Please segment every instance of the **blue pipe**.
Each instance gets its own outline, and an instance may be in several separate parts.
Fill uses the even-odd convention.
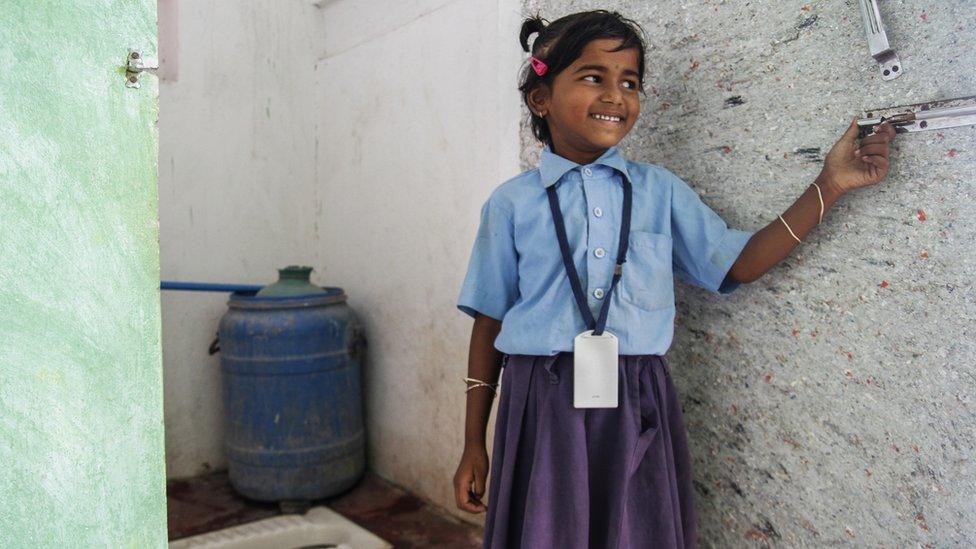
[[[247,285],[237,284],[215,283],[184,282],[174,281],[161,281],[160,288],[162,290],[202,291],[207,292],[257,292],[265,286],[259,285]]]

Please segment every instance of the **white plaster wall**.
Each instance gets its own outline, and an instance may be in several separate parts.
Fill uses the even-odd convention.
[[[475,233],[481,204],[496,185],[518,172],[518,97],[515,78],[522,59],[516,40],[520,14],[516,0],[404,1],[354,0],[229,3],[216,0],[161,0],[160,161],[160,224],[163,279],[265,283],[274,278],[276,267],[295,262],[314,264],[316,283],[343,287],[366,326],[369,348],[365,374],[370,467],[381,475],[453,510],[451,479],[463,442],[463,386],[470,322],[454,305]],[[224,467],[218,359],[206,354],[226,302],[226,295],[166,292],[163,296],[163,319],[168,477],[185,477]]]
[[[305,0],[232,2],[215,0],[160,0],[161,55],[159,177],[161,270],[163,280],[219,281],[262,284],[274,280],[277,267],[292,263],[314,263],[316,251],[316,128],[319,121],[314,90],[314,69],[322,44],[322,11]],[[169,478],[190,476],[224,466],[218,359],[206,354],[228,297],[224,294],[163,292],[162,303],[167,468]]]
[[[475,0],[395,2],[341,0],[325,4],[325,50],[318,64],[318,167],[322,176],[321,199],[316,214],[321,266],[326,283],[344,287],[366,326],[369,347],[366,374],[367,417],[370,466],[381,475],[455,511],[451,481],[463,444],[464,384],[471,321],[454,307],[477,226],[481,205],[495,186],[518,172],[519,99],[515,80],[522,59],[517,41],[520,12],[516,0]]]

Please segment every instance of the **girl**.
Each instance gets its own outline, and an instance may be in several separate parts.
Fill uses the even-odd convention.
[[[614,13],[595,11],[569,15],[548,24],[536,17],[523,22],[519,42],[532,55],[520,86],[535,136],[545,144],[538,168],[523,173],[495,189],[481,211],[481,224],[457,306],[475,318],[471,336],[464,450],[454,480],[458,507],[474,513],[487,511],[484,546],[548,548],[645,547],[695,547],[697,540],[690,459],[681,409],[664,355],[672,341],[674,316],[673,275],[713,292],[730,293],[741,283],[755,281],[789,254],[822,219],[826,210],[848,190],[876,184],[886,176],[893,129],[884,124],[857,145],[857,125],[853,123],[828,154],[821,174],[783,214],[755,234],[732,229],[684,182],[662,167],[626,160],[615,147],[633,126],[639,114],[644,70],[644,45],[637,24]],[[501,366],[505,366],[495,434],[488,505],[482,502],[488,470],[485,430]],[[527,38],[538,33],[530,50]]]

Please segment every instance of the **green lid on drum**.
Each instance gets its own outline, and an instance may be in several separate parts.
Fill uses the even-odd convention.
[[[328,291],[311,283],[310,276],[313,268],[308,266],[289,266],[279,270],[279,280],[261,289],[255,296],[260,297],[281,297],[310,296],[327,294]]]

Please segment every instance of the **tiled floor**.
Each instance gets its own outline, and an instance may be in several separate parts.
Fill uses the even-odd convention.
[[[367,474],[357,486],[343,495],[317,503],[324,504],[393,544],[397,548],[410,548],[433,547],[455,549],[480,547],[481,531],[479,527],[462,522],[374,475]],[[168,502],[169,538],[173,540],[279,515],[280,511],[277,504],[267,504],[244,499],[233,492],[225,473],[221,472],[184,480],[169,481],[167,489]]]

